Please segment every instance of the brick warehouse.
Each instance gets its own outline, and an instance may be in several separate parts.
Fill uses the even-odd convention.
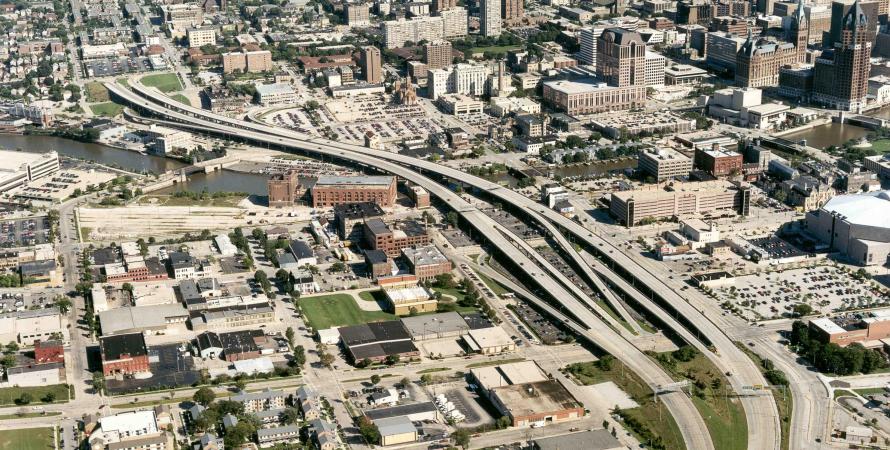
[[[338,176],[323,176],[318,178],[311,188],[312,207],[330,207],[346,203],[370,202],[382,207],[392,206],[396,199],[396,178],[391,176],[358,176],[354,177]]]
[[[126,375],[150,371],[148,350],[142,333],[125,334],[109,336],[100,338],[100,347],[103,373],[105,376]]]

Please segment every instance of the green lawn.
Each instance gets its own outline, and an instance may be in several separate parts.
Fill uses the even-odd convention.
[[[478,47],[474,47],[470,49],[470,54],[489,52],[500,53],[504,53],[511,50],[519,49],[519,46],[511,45],[505,46],[496,46]]]
[[[863,388],[861,389],[854,389],[854,392],[864,397],[873,396],[871,395],[878,396],[888,393],[884,388]]]
[[[31,450],[50,450],[55,449],[54,438],[54,429],[50,427],[32,428],[0,431],[0,449]]]
[[[118,84],[120,84],[126,87],[129,87],[129,83],[128,78],[122,77],[123,78],[119,78],[116,80]]]
[[[595,362],[587,362],[571,364],[565,368],[580,384],[588,385],[611,381],[617,385],[641,406],[635,408],[620,410],[620,414],[628,430],[642,442],[648,442],[650,438],[660,439],[665,449],[686,449],[682,435],[676,423],[663,402],[655,402],[651,388],[637,375],[625,367],[620,361],[613,359],[608,369],[603,369]]]
[[[49,417],[61,415],[62,413],[58,411],[48,411],[50,412],[41,413],[41,412],[14,414],[0,415],[0,420],[8,420],[28,418],[39,417]]]
[[[182,86],[177,75],[174,73],[165,73],[161,74],[148,75],[140,79],[142,84],[151,87],[155,87],[164,93],[182,90]]]
[[[379,311],[370,312],[361,310],[352,296],[345,294],[334,294],[321,296],[301,298],[298,302],[309,325],[315,329],[325,329],[335,326],[355,325],[364,323],[398,319],[395,315]]]
[[[106,102],[110,101],[110,96],[108,91],[105,87],[101,82],[89,82],[84,85],[84,90],[86,98],[88,102]]]
[[[175,94],[170,97],[186,105],[191,106],[191,102],[188,98],[181,94]]]
[[[89,106],[93,113],[93,114],[102,116],[113,117],[119,115],[123,110],[124,106],[111,102],[107,102],[105,103],[94,104]]]
[[[703,354],[699,353],[693,358],[686,362],[671,358],[664,354],[655,359],[675,380],[689,380],[691,386],[698,382],[704,384],[704,389],[696,389],[696,393],[692,396],[693,402],[705,421],[715,447],[719,449],[736,450],[743,450],[747,448],[747,423],[743,407],[738,399],[732,393],[727,381],[722,373]]]
[[[489,277],[481,273],[477,272],[476,274],[491,291],[498,296],[502,296],[504,294],[509,292],[506,288]]]
[[[0,406],[11,405],[16,404],[16,400],[20,398],[22,394],[26,392],[32,396],[31,404],[36,405],[43,404],[42,400],[48,393],[52,392],[55,396],[54,403],[66,403],[69,399],[69,389],[67,384],[59,384],[54,385],[35,387],[18,387],[4,388],[0,389]]]

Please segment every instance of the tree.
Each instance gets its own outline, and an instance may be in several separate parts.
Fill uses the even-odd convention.
[[[421,383],[425,385],[430,383],[432,380],[432,376],[429,374],[423,374],[420,379]]]
[[[29,404],[33,400],[33,396],[29,393],[24,391],[16,401],[16,403],[24,405]]]
[[[376,444],[380,442],[380,433],[378,427],[366,417],[363,415],[359,421],[359,428],[360,432],[365,439],[369,444]]]
[[[295,340],[295,333],[292,327],[288,326],[285,332],[285,336],[291,348],[294,348]]]
[[[343,262],[339,261],[335,261],[330,267],[329,271],[334,273],[343,272],[346,270],[346,266]]]
[[[391,354],[393,355],[388,355],[385,360],[386,365],[393,365],[399,362],[400,358],[400,356],[396,354]]]
[[[445,273],[443,274],[436,275],[435,280],[435,286],[444,289],[452,289],[456,287],[456,283],[455,283],[453,275],[450,273]]]
[[[195,392],[193,396],[193,400],[197,403],[205,407],[211,404],[215,399],[215,392],[210,388],[205,386],[200,388]]]
[[[377,374],[375,374],[370,377],[370,382],[375,385],[376,385],[381,381],[381,377]]]
[[[72,306],[72,302],[65,295],[59,295],[55,297],[54,304],[59,310],[62,314],[67,314]]]
[[[287,407],[282,414],[282,419],[285,424],[295,424],[299,421],[300,417],[300,413],[297,409],[292,407]]]
[[[45,403],[52,403],[56,400],[56,396],[54,392],[47,392],[41,400]]]
[[[501,416],[497,421],[495,426],[499,429],[505,429],[511,426],[512,424],[512,420],[507,416]]]
[[[458,214],[454,211],[449,211],[445,216],[445,222],[452,227],[456,228],[458,225],[459,218]]]
[[[0,365],[1,365],[5,368],[9,368],[15,366],[16,362],[16,359],[14,354],[6,354],[0,361]]]
[[[298,345],[293,348],[293,356],[296,366],[302,368],[305,364],[306,360],[305,351],[304,347],[302,345]]]
[[[812,313],[812,308],[810,305],[803,303],[799,303],[792,307],[793,312],[799,317],[808,315]]]
[[[461,428],[457,430],[451,434],[451,439],[454,441],[455,445],[459,446],[464,449],[465,449],[469,446],[471,435],[469,430]]]
[[[122,289],[126,291],[131,295],[133,294],[134,290],[134,286],[130,283],[123,283],[122,288]]]
[[[239,391],[243,391],[244,390],[246,386],[246,381],[242,378],[240,378],[235,380],[234,384],[235,388]]]
[[[410,382],[409,378],[405,377],[403,377],[400,381],[399,385],[404,389],[405,387],[406,389],[408,385],[409,387]]]
[[[328,353],[324,353],[320,355],[320,362],[326,367],[330,368],[334,361],[335,361],[335,357],[332,354]]]
[[[92,373],[92,379],[91,383],[93,388],[96,393],[103,393],[105,389],[105,381],[104,377],[102,373],[97,371]]]

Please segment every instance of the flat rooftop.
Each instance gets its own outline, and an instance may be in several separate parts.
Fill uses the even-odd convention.
[[[502,404],[513,417],[527,416],[550,412],[581,408],[582,406],[559,382],[553,380],[541,381],[541,382],[517,384],[497,388],[492,391]]]
[[[431,333],[441,333],[464,332],[470,329],[470,327],[463,317],[455,312],[440,313],[401,318],[401,321],[410,334],[414,337],[422,336]]]
[[[845,332],[845,329],[830,319],[826,318],[818,318],[810,320],[810,323],[824,331],[829,334],[836,334]]]
[[[322,186],[339,185],[362,186],[390,186],[394,181],[394,177],[390,176],[322,176],[317,179],[314,187]]]

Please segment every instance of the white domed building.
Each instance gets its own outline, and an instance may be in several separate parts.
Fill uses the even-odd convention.
[[[833,250],[841,253],[854,263],[865,266],[887,264],[890,253],[890,191],[879,191],[874,193],[843,195],[834,197],[821,208],[807,213],[806,222],[809,233],[827,245]]]

